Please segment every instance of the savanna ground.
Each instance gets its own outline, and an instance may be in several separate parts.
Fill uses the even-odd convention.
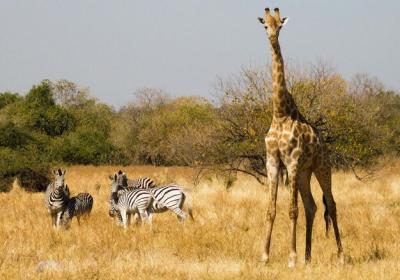
[[[357,181],[351,173],[335,172],[333,180],[333,190],[337,204],[339,221],[346,258],[346,265],[337,263],[336,248],[332,230],[329,239],[325,238],[321,192],[314,178],[311,184],[318,209],[314,225],[312,263],[306,267],[303,263],[305,226],[303,207],[300,202],[298,234],[298,263],[295,269],[287,269],[289,231],[288,204],[288,191],[281,187],[278,194],[277,213],[272,240],[271,261],[267,266],[258,262],[265,236],[267,190],[249,177],[240,177],[231,190],[226,191],[222,180],[215,177],[203,179],[194,191],[194,207],[195,223],[188,221],[182,226],[171,212],[154,216],[152,232],[146,226],[132,226],[124,231],[108,215],[109,184],[107,176],[121,168],[113,166],[96,167],[88,166],[77,166],[69,168],[65,179],[72,193],[90,192],[95,200],[91,217],[86,224],[79,227],[75,219],[69,231],[52,229],[50,217],[44,207],[42,193],[32,194],[22,191],[16,184],[11,192],[0,194],[0,279],[160,279],[287,279],[400,279],[400,238],[400,162],[393,163],[387,162],[385,167],[381,167],[368,182]],[[190,187],[194,171],[186,168],[132,167],[122,168],[131,177],[150,176],[160,183],[177,182]]]

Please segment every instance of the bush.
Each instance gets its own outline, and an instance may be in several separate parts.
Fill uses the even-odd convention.
[[[7,192],[11,191],[13,184],[13,182],[15,178],[11,176],[6,176],[4,177],[0,177],[0,192]]]
[[[41,192],[45,191],[47,187],[51,182],[51,175],[48,169],[42,170],[33,170],[30,168],[24,168],[20,170],[19,169],[17,177],[20,187],[29,192]]]
[[[75,124],[75,121],[72,115],[66,110],[60,106],[56,105],[54,100],[51,86],[49,82],[45,80],[38,85],[33,87],[25,97],[7,107],[7,112],[11,121],[20,126],[52,136],[59,136],[73,128]]]
[[[0,109],[2,109],[4,107],[17,101],[21,98],[18,94],[14,93],[4,92],[6,93],[0,93]]]
[[[0,125],[0,147],[7,147],[15,149],[17,148],[21,148],[29,142],[33,140],[32,139],[27,133],[23,132],[20,128],[16,127],[13,123],[5,123],[7,124]]]
[[[76,131],[69,133],[66,137],[54,139],[48,152],[52,158],[59,162],[84,164],[96,164],[94,165],[110,163],[115,151],[116,150],[107,137],[100,132],[89,129],[81,128]]]

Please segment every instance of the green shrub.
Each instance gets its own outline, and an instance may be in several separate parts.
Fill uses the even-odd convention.
[[[13,182],[15,178],[11,176],[6,176],[4,177],[0,177],[0,192],[7,192],[11,191],[13,184]]]
[[[29,192],[41,192],[45,191],[48,185],[50,184],[51,180],[51,175],[49,169],[39,170],[33,170],[30,168],[23,168],[18,171],[18,175],[17,176],[20,187]]]

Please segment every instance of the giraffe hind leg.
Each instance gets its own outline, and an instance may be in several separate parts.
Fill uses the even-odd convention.
[[[322,198],[325,209],[324,213],[324,217],[326,228],[326,236],[328,239],[329,230],[331,221],[330,218],[328,210],[327,203],[325,196],[323,194]]]
[[[313,224],[317,208],[311,192],[310,182],[311,176],[311,170],[304,171],[299,177],[299,189],[301,197],[303,202],[305,214],[306,222],[306,238],[305,259],[305,263],[309,263],[311,259],[311,254],[312,232]]]
[[[334,200],[331,188],[331,167],[327,164],[323,164],[315,168],[314,173],[322,189],[325,200],[327,210],[327,214],[328,215],[324,214],[327,229],[329,226],[329,218],[332,223],[333,228],[337,245],[339,260],[340,258],[340,262],[344,262],[343,251],[337,219],[336,204]]]

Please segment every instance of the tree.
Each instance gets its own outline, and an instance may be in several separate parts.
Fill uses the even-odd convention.
[[[18,101],[21,97],[16,93],[4,92],[5,93],[0,93],[0,110],[8,105]]]

